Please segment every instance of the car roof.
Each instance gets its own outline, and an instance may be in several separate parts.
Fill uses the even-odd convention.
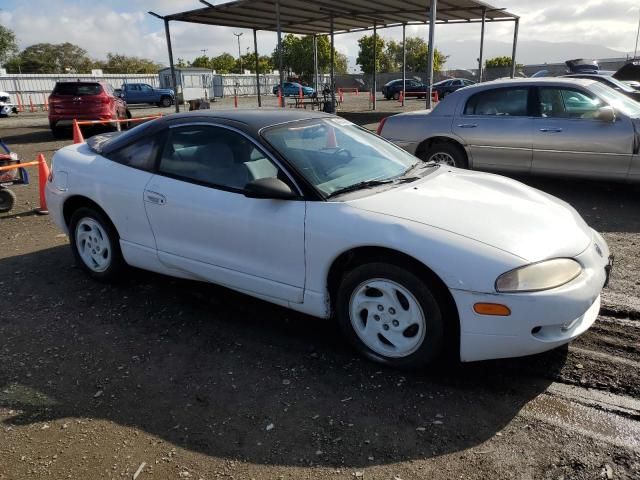
[[[315,112],[296,109],[272,109],[267,108],[256,110],[243,109],[223,110],[198,110],[168,115],[140,125],[139,127],[148,126],[144,128],[137,128],[122,134],[97,136],[92,147],[96,152],[107,154],[148,135],[152,135],[169,125],[187,124],[192,122],[215,123],[231,126],[239,129],[252,136],[256,137],[261,129],[270,126],[317,118],[336,118],[336,116],[321,112]]]
[[[221,110],[198,110],[190,112],[180,113],[169,115],[161,118],[166,122],[185,119],[190,119],[198,117],[204,120],[226,123],[228,121],[245,124],[248,129],[256,131],[268,126],[294,121],[316,118],[330,118],[335,116],[323,112],[309,111],[298,109],[268,108],[262,109],[243,109]]]

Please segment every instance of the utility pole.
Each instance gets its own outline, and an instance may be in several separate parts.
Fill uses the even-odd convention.
[[[240,72],[238,73],[242,74],[243,73],[242,62],[241,54],[240,37],[244,34],[242,33],[234,33],[233,35],[237,37],[238,47],[238,54],[239,58]]]
[[[634,53],[634,61],[637,57],[638,43],[638,41],[640,37],[640,18],[639,18],[637,34],[636,39],[636,41]],[[640,14],[640,8],[639,10],[639,16]]]

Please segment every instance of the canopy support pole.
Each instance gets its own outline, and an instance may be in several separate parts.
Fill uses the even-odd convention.
[[[257,30],[253,29],[254,48],[255,58],[256,81],[257,83],[257,93],[258,107],[262,106],[261,98],[260,83],[259,58],[258,54],[257,37]]]
[[[276,5],[276,12],[277,34],[277,43],[279,62],[279,85],[280,93],[279,98],[282,99],[282,105],[277,106],[285,107],[283,85],[284,82],[283,77],[283,61],[282,42],[282,38],[280,14],[280,4],[279,0],[276,0],[275,7]]]
[[[478,75],[478,82],[482,82],[483,78],[484,68],[484,46],[485,34],[486,12],[486,6],[482,11],[481,37],[480,42],[480,51],[478,60],[479,64]]]
[[[511,74],[511,78],[514,78],[516,73],[516,63],[517,45],[518,39],[519,21],[519,17],[516,17],[515,22],[514,32],[513,47],[512,55]]]
[[[313,54],[314,72],[313,85],[317,96],[317,94],[319,85],[318,78],[318,58],[317,39],[317,35],[313,34]]]
[[[170,33],[169,20],[163,18],[164,22],[165,30],[168,52],[171,72],[172,86],[174,90],[175,96],[175,102],[174,100],[176,114],[180,112],[178,97],[177,81],[174,62],[173,55]]]
[[[402,28],[402,107],[406,106],[405,105],[406,89],[406,23],[403,23]]]
[[[332,14],[330,20],[331,49],[330,56],[330,74],[331,104],[330,113],[335,113],[336,109],[335,83],[335,69],[334,46],[334,19]]]
[[[376,102],[377,80],[377,22],[374,22],[373,29],[373,79],[372,106],[372,110],[376,111]]]
[[[437,0],[430,0],[429,19],[429,36],[428,55],[427,72],[428,90],[426,102],[426,109],[432,109],[432,97],[434,74],[434,62],[435,40],[435,29],[437,14]]]

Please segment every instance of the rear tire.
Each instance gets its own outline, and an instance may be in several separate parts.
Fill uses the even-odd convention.
[[[452,143],[441,142],[439,143],[435,143],[424,152],[419,155],[422,160],[428,162],[433,161],[444,166],[454,167],[463,169],[467,169],[469,168],[466,154],[461,147]]]
[[[14,192],[8,189],[0,188],[0,213],[5,213],[11,211],[15,205],[17,198]]]
[[[56,128],[56,123],[53,122],[49,122],[52,135],[55,139],[59,139],[64,138],[64,132],[61,128],[57,127]]]
[[[69,236],[71,248],[78,266],[94,279],[106,282],[112,282],[118,279],[127,266],[122,255],[119,243],[119,235],[109,219],[102,213],[93,208],[82,207],[74,212],[69,223]]]
[[[363,355],[373,361],[396,368],[415,369],[423,367],[433,362],[442,353],[444,342],[443,309],[435,291],[422,279],[409,270],[388,263],[368,263],[357,267],[345,274],[339,287],[336,305],[337,317],[340,327],[351,344]]]
[[[393,99],[395,100],[399,100],[400,98],[400,92],[395,92],[393,95]]]

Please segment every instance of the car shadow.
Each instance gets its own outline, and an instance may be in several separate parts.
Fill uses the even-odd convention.
[[[265,464],[363,466],[456,453],[487,441],[512,421],[521,409],[550,385],[549,373],[561,369],[566,360],[566,349],[518,360],[493,361],[466,365],[442,363],[422,372],[394,371],[358,358],[344,342],[334,323],[305,316],[220,287],[133,270],[121,284],[114,286],[93,282],[74,266],[69,248],[63,246],[0,260],[0,339],[0,406],[16,411],[4,424],[16,426],[67,418],[98,418],[139,429],[195,452]]]
[[[640,233],[640,185],[575,179],[525,176],[513,176],[512,178],[557,197],[572,205],[591,227],[600,232]]]

